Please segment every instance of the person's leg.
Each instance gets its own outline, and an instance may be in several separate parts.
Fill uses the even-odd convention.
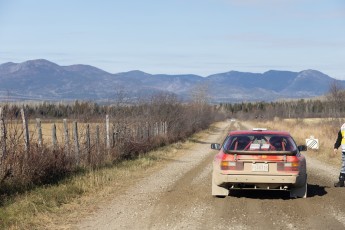
[[[343,151],[342,156],[342,164],[339,177],[339,181],[334,184],[335,187],[344,187],[345,177],[345,154]]]

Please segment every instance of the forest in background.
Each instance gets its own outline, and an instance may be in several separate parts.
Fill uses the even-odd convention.
[[[283,100],[272,102],[253,102],[231,103],[221,103],[220,106],[229,116],[240,119],[263,119],[268,120],[276,118],[340,118],[344,117],[345,111],[345,90],[334,81],[329,87],[329,91],[324,97],[319,98],[288,100]]]

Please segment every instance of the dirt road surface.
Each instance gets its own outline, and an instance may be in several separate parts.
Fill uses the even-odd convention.
[[[290,199],[288,193],[283,191],[237,191],[224,198],[215,198],[211,196],[211,181],[212,161],[215,151],[210,149],[210,143],[215,142],[221,143],[227,130],[239,127],[236,123],[228,121],[220,123],[200,139],[196,140],[193,146],[185,149],[182,147],[183,154],[171,160],[162,167],[148,175],[143,176],[140,181],[130,186],[127,190],[101,206],[87,217],[79,222],[74,228],[81,229],[226,229],[345,229],[345,188],[333,188],[333,183],[338,177],[339,169],[333,167],[320,162],[307,155],[308,179],[308,199]]]

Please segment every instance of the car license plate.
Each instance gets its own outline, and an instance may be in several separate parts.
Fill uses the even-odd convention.
[[[266,163],[253,163],[252,166],[252,171],[259,172],[268,172],[269,170],[268,164]]]

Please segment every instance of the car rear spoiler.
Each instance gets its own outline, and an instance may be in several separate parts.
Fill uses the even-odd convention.
[[[297,150],[291,151],[277,151],[259,150],[225,150],[224,152],[228,154],[247,155],[291,155],[289,156],[298,154],[297,153]],[[305,145],[299,145],[301,146],[297,146],[298,151],[307,151],[307,146]]]
[[[298,152],[296,151],[262,151],[258,150],[254,151],[248,150],[228,150],[224,152],[228,154],[246,155],[294,155]]]

